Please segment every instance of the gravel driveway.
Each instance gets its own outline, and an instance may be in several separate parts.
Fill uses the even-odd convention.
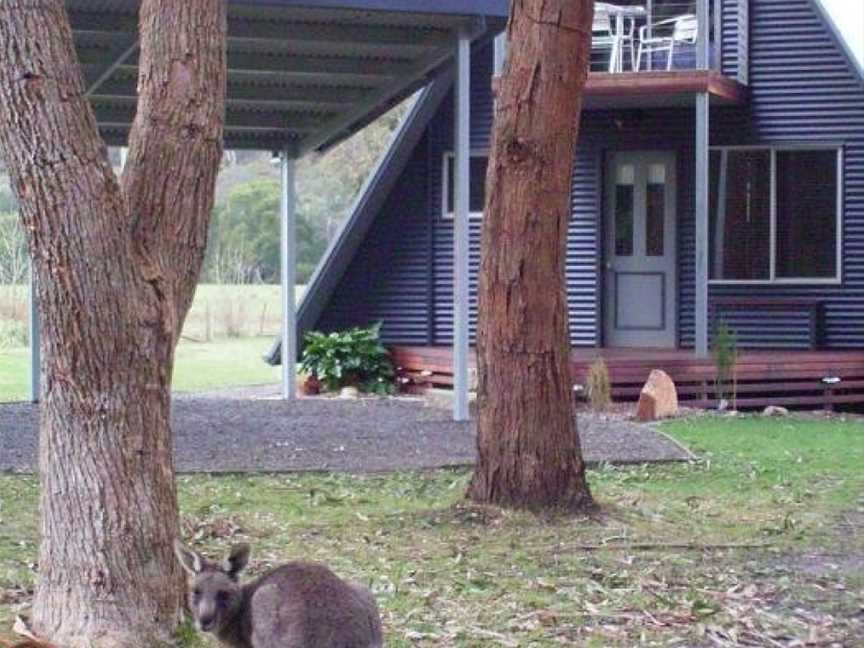
[[[433,468],[474,463],[475,454],[475,431],[472,423],[453,423],[445,411],[427,406],[419,399],[304,399],[287,403],[245,390],[224,394],[175,397],[173,419],[176,439],[177,467],[179,472],[271,472],[316,470],[362,472]],[[633,463],[685,460],[692,457],[688,451],[650,427],[618,419],[580,415],[580,430],[585,457],[588,462]],[[0,405],[0,471],[31,472],[36,463],[38,406],[20,403]]]

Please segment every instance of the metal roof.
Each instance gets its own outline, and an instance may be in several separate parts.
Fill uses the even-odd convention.
[[[225,142],[227,148],[274,150],[286,149],[298,156],[312,150],[323,150],[352,134],[427,83],[453,58],[457,33],[467,30],[476,40],[501,30],[507,15],[507,0],[229,0],[228,31],[228,84]],[[105,141],[114,145],[124,145],[135,114],[138,52],[137,15],[139,0],[65,0],[88,93]]]

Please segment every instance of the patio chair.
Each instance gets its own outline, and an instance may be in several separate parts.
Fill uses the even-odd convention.
[[[643,54],[646,50],[650,58],[648,62],[653,63],[653,52],[668,52],[667,65],[666,70],[672,70],[674,54],[677,45],[695,45],[698,38],[698,17],[689,13],[674,18],[663,20],[653,24],[640,27],[639,32],[639,46],[635,69],[640,71]],[[652,35],[659,31],[660,35]]]
[[[631,19],[625,22],[623,33],[618,34],[616,15],[617,6],[607,3],[595,3],[595,10],[592,28],[592,50],[610,50],[608,72],[622,71],[623,49],[625,44],[629,43],[631,52],[631,62],[635,60],[635,46],[634,42],[635,30],[635,22]]]

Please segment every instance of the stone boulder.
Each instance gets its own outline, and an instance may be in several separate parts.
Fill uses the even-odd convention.
[[[674,383],[667,373],[661,370],[653,370],[641,392],[637,408],[636,418],[640,421],[647,422],[677,416],[678,412],[678,401],[677,390]]]

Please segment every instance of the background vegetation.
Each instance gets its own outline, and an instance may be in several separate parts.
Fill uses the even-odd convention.
[[[187,391],[276,381],[278,373],[261,360],[279,329],[279,165],[272,163],[269,151],[226,151],[218,182],[206,260],[200,285],[179,346],[174,389]],[[324,155],[309,155],[297,164],[298,272],[299,296],[332,238],[336,235],[353,202],[408,107],[406,102]],[[17,205],[5,171],[0,167],[0,402],[26,399],[29,370],[27,311],[29,262],[23,235],[17,223]],[[110,149],[112,162],[119,168],[119,149]]]

